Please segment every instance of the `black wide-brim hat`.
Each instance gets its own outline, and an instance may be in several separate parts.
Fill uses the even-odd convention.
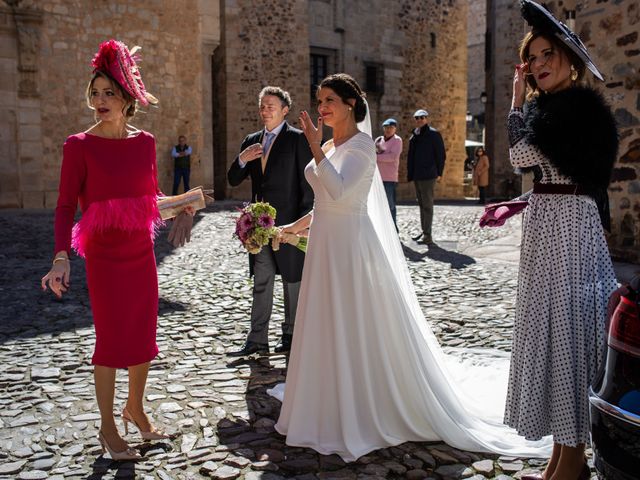
[[[585,65],[599,80],[604,81],[604,78],[590,57],[585,46],[577,35],[563,23],[557,19],[545,8],[539,4],[531,0],[520,0],[521,6],[521,14],[525,20],[533,29],[553,34],[572,50],[585,64]]]

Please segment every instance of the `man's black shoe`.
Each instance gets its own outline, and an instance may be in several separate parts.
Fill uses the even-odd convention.
[[[292,342],[292,335],[290,334],[283,334],[281,341],[275,348],[274,351],[276,353],[287,353],[290,351]]]
[[[243,348],[237,351],[227,352],[227,356],[236,357],[248,356],[255,353],[259,353],[264,354],[269,353],[269,349],[268,345],[264,345],[256,343],[249,341],[247,341]]]
[[[433,246],[437,245],[435,243],[430,236],[424,235],[423,235],[421,239],[416,242],[418,243],[425,244],[425,245],[429,246]]]

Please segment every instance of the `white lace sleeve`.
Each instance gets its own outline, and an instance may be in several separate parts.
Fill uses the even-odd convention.
[[[350,192],[351,189],[356,186],[369,170],[372,159],[363,149],[353,148],[344,153],[349,157],[339,173],[325,157],[317,166],[318,178],[334,201],[340,199]]]

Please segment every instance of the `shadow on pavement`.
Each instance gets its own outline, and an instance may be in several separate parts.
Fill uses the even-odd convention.
[[[278,383],[284,382],[286,371],[286,366],[282,367],[282,362],[278,360],[279,368],[269,355],[262,355],[236,359],[226,364],[228,368],[241,368],[245,366],[249,366],[249,378],[245,392],[245,398],[247,410],[246,418],[238,418],[234,420],[227,418],[221,419],[217,425],[217,434],[221,445],[227,445],[233,454],[239,457],[249,458],[251,461],[260,460],[262,467],[266,471],[279,469],[274,465],[284,460],[284,438],[275,433],[273,427],[277,421],[280,411],[281,403],[267,393],[267,389],[273,387]],[[278,441],[274,436],[283,440]]]
[[[100,480],[104,478],[136,478],[136,466],[135,462],[114,461],[109,458],[105,458],[104,456],[99,456],[91,466],[92,470],[91,475],[87,476],[87,480]]]
[[[240,359],[227,364],[228,368],[236,368],[247,364],[250,368],[250,376],[245,395],[249,421],[222,419],[217,424],[220,444],[228,446],[234,456],[249,458],[263,473],[262,479],[303,478],[311,478],[313,473],[319,473],[318,478],[351,478],[343,476],[346,470],[337,475],[331,474],[346,467],[345,462],[336,455],[323,455],[309,448],[289,446],[285,444],[285,438],[273,430],[280,413],[281,403],[267,394],[266,390],[285,380],[286,368],[282,364],[281,357],[267,355],[254,358]]]
[[[71,270],[70,289],[61,299],[57,299],[50,291],[43,292],[40,285],[42,276],[46,274],[50,266],[54,248],[54,235],[53,230],[54,214],[53,210],[6,210],[0,213],[0,230],[3,234],[0,238],[0,260],[8,274],[0,277],[0,291],[3,297],[2,311],[0,315],[0,345],[10,340],[21,338],[30,338],[45,334],[57,335],[67,331],[89,327],[93,324],[86,281],[84,260],[76,255],[71,255]],[[174,248],[167,240],[170,223],[159,232],[155,242],[156,264],[161,264],[165,258],[173,254]],[[160,298],[160,311],[185,311],[188,307],[178,303],[168,301]],[[223,205],[217,208],[231,210],[234,205]],[[203,216],[195,216],[194,227]]]
[[[428,247],[424,246],[424,249],[416,250],[406,243],[402,243],[402,246],[405,257],[408,261],[415,262],[421,261],[425,258],[429,258],[435,261],[445,263],[449,263],[453,269],[462,269],[477,262],[474,258],[451,250],[448,250],[436,244],[432,245]]]

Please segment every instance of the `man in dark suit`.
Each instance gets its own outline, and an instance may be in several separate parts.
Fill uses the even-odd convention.
[[[233,162],[228,172],[228,182],[235,187],[248,177],[252,179],[252,202],[268,202],[277,210],[276,225],[285,225],[293,222],[310,211],[313,206],[313,191],[304,176],[304,168],[313,157],[303,132],[292,127],[284,120],[291,106],[291,98],[287,92],[278,87],[267,86],[259,93],[259,110],[264,129],[246,136],[240,148],[241,152]],[[254,277],[253,300],[251,315],[251,329],[244,347],[240,350],[228,353],[231,357],[268,352],[268,331],[273,302],[274,277],[279,273],[283,277],[285,320],[282,326],[282,340],[275,349],[276,353],[289,352],[291,344],[304,258],[304,254],[294,246],[283,244],[275,253],[270,245],[265,246],[258,255],[249,255],[251,273]]]
[[[438,131],[428,125],[427,117],[429,112],[421,109],[414,113],[416,127],[409,141],[408,160],[407,168],[408,180],[414,182],[419,206],[422,232],[422,242],[428,245],[434,245],[432,237],[432,226],[435,183],[440,180],[443,173],[446,153],[442,137]]]

